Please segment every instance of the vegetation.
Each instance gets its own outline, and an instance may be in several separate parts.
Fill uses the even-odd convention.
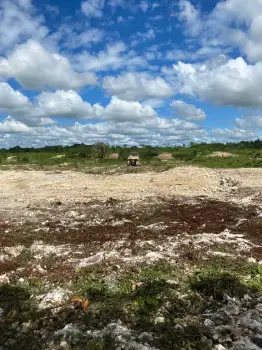
[[[14,332],[14,339],[9,349],[25,343],[28,349],[37,349],[48,340],[50,333],[54,333],[69,323],[80,325],[83,333],[75,333],[74,337],[68,339],[73,349],[89,348],[94,349],[117,349],[119,344],[109,335],[105,334],[97,339],[87,335],[84,330],[96,331],[105,328],[109,324],[118,320],[124,325],[138,334],[150,334],[154,337],[144,340],[152,346],[161,349],[212,349],[212,336],[202,323],[201,314],[210,309],[215,310],[222,306],[225,295],[233,297],[242,298],[247,294],[254,296],[262,295],[262,270],[258,265],[246,263],[243,259],[238,261],[222,258],[218,258],[202,265],[190,267],[191,273],[185,273],[185,265],[174,266],[163,262],[118,272],[108,278],[102,266],[80,269],[66,287],[70,287],[72,296],[80,296],[89,300],[89,305],[87,309],[77,307],[73,308],[70,304],[64,306],[54,315],[50,309],[39,310],[30,295],[35,292],[36,282],[23,287],[19,285],[4,285],[0,287],[0,296],[6,322],[1,325],[0,329],[4,340],[6,336],[10,337],[10,332]],[[39,327],[41,332],[17,332],[11,325],[29,322],[33,330]],[[58,331],[57,336],[58,345],[61,338]]]
[[[159,166],[164,163],[158,159],[158,155],[162,153],[171,153],[173,158],[163,162],[167,165],[172,166],[183,163],[188,164],[194,164],[214,168],[262,167],[262,141],[258,140],[255,141],[223,144],[217,143],[199,143],[201,144],[192,143],[188,146],[163,146],[155,147],[147,145],[143,145],[139,147],[117,146],[110,146],[103,143],[98,143],[93,145],[77,144],[70,146],[48,146],[41,148],[23,148],[18,146],[8,149],[0,149],[0,164],[5,166],[10,165],[28,165],[37,167],[50,166],[70,166],[79,169],[85,169],[94,166],[117,166],[124,165],[128,156],[131,151],[138,151],[143,165]],[[109,153],[119,153],[119,159],[109,160]],[[215,152],[228,152],[227,156],[223,157]]]

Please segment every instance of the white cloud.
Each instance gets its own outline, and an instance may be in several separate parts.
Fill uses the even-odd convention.
[[[147,61],[141,57],[136,55],[133,51],[126,52],[128,47],[121,41],[107,45],[105,50],[100,51],[96,54],[91,54],[85,51],[79,54],[74,56],[75,66],[79,68],[80,66],[83,70],[99,72],[97,71],[115,70],[120,69],[126,67],[136,67],[147,66]]]
[[[244,117],[240,118],[236,118],[236,119],[235,123],[237,128],[242,129],[247,129],[245,130],[251,129],[255,129],[257,128],[262,129],[262,116],[260,115],[251,115]]]
[[[66,32],[62,33],[61,37],[63,41],[60,45],[66,48],[76,49],[77,48],[82,48],[88,47],[99,42],[101,42],[104,37],[104,31],[100,29],[94,28],[88,29],[79,33],[67,29],[68,30]]]
[[[56,122],[52,118],[58,118],[62,117],[77,120],[88,120],[92,119],[101,120],[107,120],[119,122],[128,121],[141,121],[155,117],[157,114],[151,106],[147,105],[142,105],[138,102],[132,102],[124,101],[113,96],[108,105],[104,107],[98,103],[93,105],[83,100],[79,94],[73,90],[66,91],[58,90],[54,93],[50,92],[43,92],[35,98],[35,102],[33,105],[25,96],[14,90],[7,84],[3,82],[0,86],[0,102],[2,97],[6,100],[0,104],[0,111],[7,111],[13,117],[29,126],[40,126],[48,124],[53,124]]]
[[[253,140],[259,137],[259,134],[252,131],[246,130],[247,129],[234,128],[230,129],[227,128],[223,129],[213,129],[212,131],[215,136],[216,143],[217,142],[227,142],[232,141],[234,142],[246,140]]]
[[[144,13],[146,13],[148,10],[150,6],[149,5],[148,1],[142,0],[144,1],[141,1],[139,6]]]
[[[121,100],[114,96],[112,98],[109,104],[105,108],[99,104],[90,105],[90,104],[82,100],[81,96],[74,91],[70,91],[56,91],[55,93],[47,92],[41,93],[37,98],[38,105],[37,103],[36,113],[44,117],[67,117],[79,120],[85,120],[92,119],[116,121],[137,121],[149,118],[155,117],[156,113],[153,108],[147,105],[143,106],[138,102],[129,102]]]
[[[223,49],[219,47],[206,46],[200,48],[196,50],[190,51],[179,49],[168,50],[165,54],[165,56],[164,56],[166,60],[175,61],[181,60],[192,61],[205,59],[214,57],[218,56],[223,53],[224,54],[229,53],[230,49],[228,48],[223,48]]]
[[[0,133],[8,134],[19,133],[33,133],[33,129],[24,124],[20,122],[15,120],[9,116],[2,122],[0,122]]]
[[[155,3],[152,3],[152,9],[155,10],[153,9],[157,8],[161,6],[161,4],[157,2],[153,2]]]
[[[117,21],[118,23],[122,23],[126,22],[126,19],[122,16],[118,16]]]
[[[262,106],[262,96],[260,92],[260,88],[262,76],[262,61],[253,65],[246,63],[244,59],[240,57],[235,59],[228,59],[223,55],[214,60],[199,64],[187,64],[180,62],[173,66],[175,75],[173,81],[177,86],[177,92],[188,95],[199,97],[203,100],[211,102],[220,105],[229,105],[239,107]],[[171,73],[169,70],[165,73]],[[172,80],[172,74],[170,79]]]
[[[14,109],[27,107],[30,103],[27,97],[22,94],[18,91],[16,91],[8,84],[4,82],[0,82],[0,110],[4,111],[8,111]]]
[[[128,6],[128,4],[126,0],[109,0],[109,6],[111,6],[113,8],[120,7],[124,8]]]
[[[40,112],[38,107],[32,104],[30,100],[25,96],[18,91],[14,90],[10,85],[4,82],[0,83],[0,112],[6,112],[19,121],[30,126],[40,126],[54,123],[54,121],[47,116],[44,115],[44,113]]]
[[[52,6],[54,5],[47,4],[45,7],[46,11],[50,14],[55,17],[56,16],[58,15],[60,11],[59,12],[59,7],[57,6]]]
[[[88,84],[96,84],[96,78],[94,74],[89,72],[83,73],[79,73],[72,70],[68,59],[58,54],[46,51],[38,42],[31,40],[27,42],[17,47],[7,59],[3,58],[0,58],[0,76],[4,76],[6,78],[14,78],[24,87],[30,89],[39,89],[47,87],[69,89],[78,89]]]
[[[35,9],[31,3],[31,0],[1,0],[0,3],[0,52],[15,45],[16,44],[28,38],[41,39],[45,38],[48,34],[48,30],[44,23],[44,17],[41,15],[36,15]]]
[[[200,12],[192,5],[190,1],[186,0],[180,0],[178,4],[179,8],[179,18],[180,20],[185,22],[186,24],[186,28],[191,32],[189,33],[193,36],[197,35],[201,32],[202,26],[202,22],[200,16]]]
[[[101,29],[97,28],[90,28],[87,24],[81,25],[77,24],[71,25],[65,24],[61,24],[58,30],[49,35],[42,43],[46,49],[52,52],[59,52],[63,50],[74,49],[84,49],[89,48],[93,45],[101,42],[105,35],[105,31]]]
[[[175,144],[206,139],[206,132],[193,123],[175,119],[171,120],[164,118],[154,117],[152,118],[144,118],[131,121],[120,120],[118,121],[105,121],[94,124],[82,124],[76,123],[72,125],[65,127],[54,126],[33,128],[33,134],[28,133],[26,136],[20,135],[4,135],[0,140],[0,147],[7,147],[14,146],[18,144],[22,146],[36,146],[56,144],[70,144],[84,142],[94,143],[100,141],[111,143],[127,144],[131,145],[146,144],[157,145],[165,143]]]
[[[102,11],[104,7],[105,1],[106,0],[88,0],[81,3],[81,9],[84,14],[88,17],[102,17],[103,13]]]
[[[153,108],[159,108],[164,106],[165,105],[165,101],[164,99],[152,98],[148,98],[150,99],[143,100],[142,105],[148,105],[152,107]]]
[[[94,111],[92,106],[88,103],[84,101],[78,93],[72,90],[67,91],[59,90],[54,93],[50,92],[42,92],[37,98],[37,103],[36,114],[42,114],[42,116],[54,117],[67,117],[75,119],[90,119],[94,118]]]
[[[171,102],[170,106],[175,109],[176,115],[179,119],[180,118],[184,119],[188,121],[202,121],[206,119],[206,115],[204,111],[201,109],[191,104],[185,103],[186,102],[180,100],[176,100],[176,101]]]
[[[154,40],[155,38],[155,33],[154,29],[150,28],[148,31],[144,32],[137,32],[131,37],[131,41],[130,43],[133,47],[143,43],[144,42],[150,40]]]
[[[114,96],[113,96],[108,106],[103,109],[97,111],[97,116],[101,115],[101,119],[109,119],[115,121],[142,121],[149,118],[150,119],[156,116],[156,113],[152,107],[147,105],[143,106],[138,102],[130,102],[121,100]]]
[[[194,37],[198,37],[202,47],[213,47],[228,48],[229,45],[231,49],[238,48],[248,59],[253,61],[262,60],[262,49],[260,44],[260,40],[262,33],[262,4],[261,0],[252,0],[247,5],[245,0],[233,0],[219,1],[211,13],[207,14],[202,13],[188,0],[180,0],[179,5],[179,19],[184,22],[186,33]],[[200,43],[196,42],[197,46]]]
[[[109,76],[104,78],[103,84],[103,88],[109,93],[127,101],[138,100],[150,98],[166,98],[172,96],[174,93],[172,88],[166,81],[159,77],[153,78],[146,74],[132,73],[128,73],[123,75],[116,77]]]

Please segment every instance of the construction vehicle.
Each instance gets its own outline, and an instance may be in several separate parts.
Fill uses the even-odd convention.
[[[140,161],[139,154],[136,152],[131,152],[129,156],[128,157],[127,166],[138,166],[140,165]]]

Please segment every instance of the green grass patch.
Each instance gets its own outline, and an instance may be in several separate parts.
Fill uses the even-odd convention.
[[[234,264],[233,261],[228,262],[228,266],[225,261],[222,266],[216,266],[214,263],[207,267],[203,267],[197,271],[195,273],[190,282],[191,288],[196,291],[207,297],[210,297],[218,301],[222,301],[225,295],[225,294],[231,297],[243,298],[246,293],[252,295],[257,294],[262,295],[262,268],[254,264],[248,264],[241,261]]]

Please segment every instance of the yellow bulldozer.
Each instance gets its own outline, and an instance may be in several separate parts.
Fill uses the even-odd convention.
[[[138,152],[131,152],[129,156],[128,155],[127,166],[139,166],[140,164],[140,158]]]

